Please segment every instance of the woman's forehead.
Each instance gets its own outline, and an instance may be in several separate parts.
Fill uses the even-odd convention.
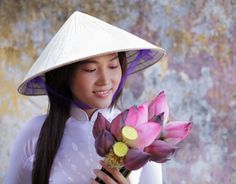
[[[93,57],[89,58],[79,63],[81,64],[94,63],[103,62],[107,62],[115,60],[118,56],[118,53],[111,53],[113,54],[109,54]]]
[[[116,56],[118,56],[118,53],[109,53],[111,54],[106,54],[99,56],[92,57],[87,59],[88,60],[98,60],[107,58],[107,59],[111,58],[110,59]]]

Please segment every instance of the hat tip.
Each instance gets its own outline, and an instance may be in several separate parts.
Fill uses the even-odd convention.
[[[71,15],[71,16],[78,15],[81,13],[82,12],[80,12],[76,10],[77,11],[74,11]]]
[[[79,16],[84,15],[89,15],[85,13],[78,10],[76,10],[70,15],[81,15]]]
[[[79,18],[83,16],[84,18],[84,16],[88,16],[88,14],[81,12],[77,10],[73,12],[70,16],[71,19],[72,17],[75,18]]]

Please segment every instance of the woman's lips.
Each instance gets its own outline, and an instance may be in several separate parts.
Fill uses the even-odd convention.
[[[107,90],[99,90],[92,92],[98,97],[103,98],[109,96],[111,92],[111,89]]]

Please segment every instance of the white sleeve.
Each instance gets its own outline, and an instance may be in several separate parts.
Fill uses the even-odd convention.
[[[22,129],[18,135],[13,147],[13,149],[11,152],[11,156],[8,171],[5,180],[4,184],[26,184],[31,183],[31,179],[32,165],[34,154],[35,144],[36,146],[38,134],[41,128],[42,122],[44,121],[45,117],[43,116],[39,116],[29,121]]]
[[[143,168],[141,174],[139,182],[139,184],[162,184],[162,165],[158,163],[154,162],[148,162]]]

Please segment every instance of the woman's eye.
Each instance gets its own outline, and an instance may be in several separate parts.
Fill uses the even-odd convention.
[[[84,71],[90,73],[96,71],[96,69],[83,69]]]
[[[109,67],[112,69],[114,69],[118,68],[118,65],[114,65]]]

